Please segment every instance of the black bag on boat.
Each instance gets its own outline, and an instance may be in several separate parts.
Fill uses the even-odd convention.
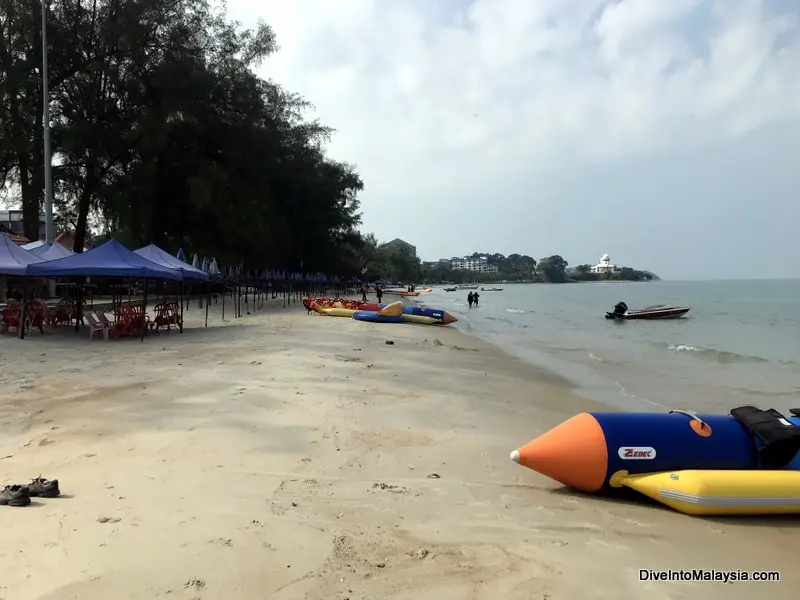
[[[800,428],[788,421],[784,415],[774,409],[764,410],[751,406],[742,406],[731,410],[730,414],[746,428],[753,437],[757,437],[762,442],[758,453],[761,468],[767,470],[784,468],[795,457],[800,449]]]

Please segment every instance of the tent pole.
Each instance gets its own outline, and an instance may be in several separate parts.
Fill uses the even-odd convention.
[[[75,332],[80,332],[80,325],[82,321],[83,301],[83,286],[81,283],[77,283],[76,305],[75,314]]]
[[[182,281],[180,284],[180,292],[179,290],[180,298],[180,311],[179,332],[183,334],[183,320],[184,312],[183,307],[184,289],[184,285]]]
[[[208,325],[208,316],[210,300],[210,286],[208,282],[206,282],[205,291],[206,291],[205,322],[205,327],[209,326]]]
[[[144,340],[146,325],[145,327],[145,322],[147,314],[147,295],[148,281],[146,276],[143,281],[143,299],[142,303],[143,307],[143,314],[142,319],[140,324],[141,342],[145,341]]]
[[[26,279],[23,286],[23,297],[19,320],[18,335],[18,339],[25,339],[25,323],[27,315],[28,284],[27,279]]]

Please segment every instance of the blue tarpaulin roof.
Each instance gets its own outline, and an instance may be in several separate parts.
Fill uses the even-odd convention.
[[[0,234],[0,274],[5,275],[18,275],[23,276],[27,274],[26,270],[29,265],[40,262],[42,259],[29,251],[22,248],[12,241],[8,235]]]
[[[197,269],[173,256],[167,252],[153,244],[135,250],[134,253],[145,258],[150,261],[166,268],[175,269],[181,271],[185,280],[200,280],[205,281],[209,279],[208,274],[201,270]]]
[[[51,261],[76,254],[57,242],[53,242],[55,243],[43,245],[31,251],[45,261]]]
[[[181,281],[183,277],[180,271],[167,268],[152,262],[141,256],[129,250],[113,239],[101,245],[85,252],[50,261],[29,265],[26,273],[33,276],[54,277],[87,276],[129,278],[147,278],[165,280]]]
[[[29,251],[37,256],[41,256],[45,252],[51,247],[51,243],[39,242],[38,245],[32,246],[30,244],[22,245],[21,247]]]
[[[43,246],[49,247],[49,244],[40,240],[37,240],[26,244],[22,244],[21,247],[26,250],[31,251],[39,248]]]

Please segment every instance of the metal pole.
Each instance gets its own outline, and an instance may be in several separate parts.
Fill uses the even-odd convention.
[[[45,199],[45,228],[46,242],[54,243],[53,211],[52,168],[50,124],[49,90],[48,73],[48,49],[46,28],[47,18],[47,0],[42,0],[41,4],[42,50],[42,85],[43,107],[43,140]]]

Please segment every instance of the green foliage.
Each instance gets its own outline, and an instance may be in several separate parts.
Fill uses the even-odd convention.
[[[355,251],[354,256],[358,257],[359,272],[363,272],[362,278],[368,281],[386,280],[409,283],[421,281],[422,276],[420,260],[406,248],[381,245],[373,234],[360,234],[351,247]]]
[[[538,265],[538,271],[543,281],[554,283],[562,283],[566,281],[566,270],[569,264],[559,255],[553,255],[548,257],[540,259]]]
[[[95,218],[101,229],[135,245],[153,242],[173,252],[179,248],[217,257],[221,263],[243,260],[246,265],[355,275],[364,241],[356,230],[360,223],[358,193],[364,186],[353,166],[326,158],[323,146],[333,131],[303,117],[309,106],[304,99],[254,75],[254,69],[277,49],[274,31],[262,22],[253,30],[240,29],[210,0],[52,0],[48,20],[48,54],[53,132],[55,203],[59,213],[75,232],[76,247],[81,248]],[[43,198],[41,119],[41,84],[36,70],[41,63],[40,4],[29,0],[4,0],[0,27],[0,182],[14,183],[24,214],[26,237],[38,238],[38,216]]]
[[[484,273],[462,270],[452,270],[449,262],[431,264],[423,268],[422,279],[428,282],[443,282],[464,283],[498,281],[535,281],[537,277],[537,261],[530,256],[517,254],[512,254],[507,257],[498,253],[486,253],[474,252],[470,258],[486,257],[489,264],[497,267],[497,273]]]

